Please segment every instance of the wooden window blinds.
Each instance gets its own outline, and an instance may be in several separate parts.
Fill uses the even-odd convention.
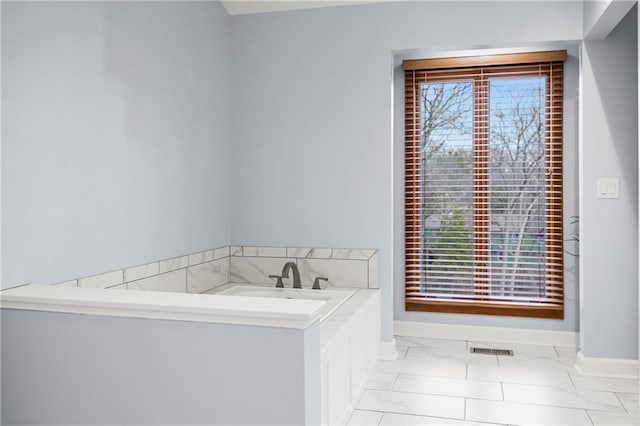
[[[567,51],[533,53],[404,61],[405,81],[405,302],[406,310],[558,318],[563,318],[563,202],[562,191],[563,67]]]

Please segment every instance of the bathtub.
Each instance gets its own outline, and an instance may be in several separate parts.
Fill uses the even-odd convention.
[[[229,283],[200,294],[151,291],[27,285],[0,292],[2,328],[3,406],[14,408],[3,414],[3,423],[18,424],[89,424],[99,412],[104,422],[115,425],[136,424],[160,425],[198,424],[217,425],[240,424],[344,424],[358,399],[378,358],[380,337],[380,295],[378,289],[278,289],[273,286]],[[33,372],[25,381],[24,371]]]
[[[325,302],[321,311],[320,321],[323,322],[337,309],[357,292],[353,289],[327,289],[317,290],[268,287],[252,285],[232,284],[227,289],[216,293],[216,295],[227,296],[236,296],[265,298],[274,298],[294,300],[306,300],[323,301]]]

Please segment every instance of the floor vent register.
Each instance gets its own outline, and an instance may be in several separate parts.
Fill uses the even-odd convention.
[[[484,348],[478,347],[471,347],[470,349],[470,353],[479,354],[491,355],[506,356],[513,356],[513,350],[505,349]]]

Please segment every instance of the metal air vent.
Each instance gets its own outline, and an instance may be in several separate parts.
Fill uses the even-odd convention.
[[[513,350],[507,349],[482,348],[476,347],[471,347],[470,349],[470,353],[479,354],[491,355],[506,356],[513,356]]]

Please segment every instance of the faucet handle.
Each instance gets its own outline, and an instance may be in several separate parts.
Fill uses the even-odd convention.
[[[269,278],[275,278],[277,279],[276,284],[276,288],[284,288],[283,282],[282,279],[283,278],[282,276],[274,275],[269,275]]]
[[[320,284],[320,280],[327,281],[328,281],[328,277],[316,277],[314,281],[312,289],[316,290],[320,290],[321,289]]]

